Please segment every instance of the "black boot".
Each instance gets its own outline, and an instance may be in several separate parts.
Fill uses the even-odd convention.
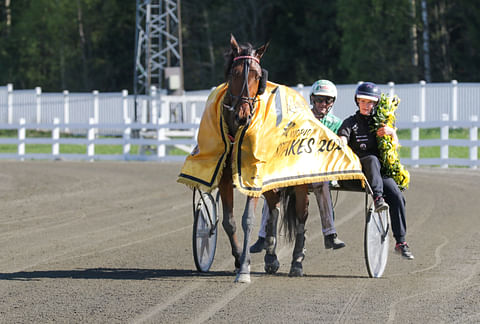
[[[324,236],[324,241],[325,249],[338,249],[342,248],[346,246],[344,242],[339,239],[338,238],[336,233],[332,233],[334,234],[331,234]]]
[[[258,253],[265,249],[265,238],[259,236],[257,241],[250,247],[250,253]]]

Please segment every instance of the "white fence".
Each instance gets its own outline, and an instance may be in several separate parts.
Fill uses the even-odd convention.
[[[425,122],[421,122],[419,116],[413,116],[412,122],[402,122],[397,124],[399,129],[411,129],[411,140],[401,140],[400,143],[403,147],[411,147],[411,158],[402,158],[401,163],[414,167],[419,167],[419,165],[440,165],[443,169],[452,166],[467,166],[471,168],[477,169],[480,164],[478,157],[478,147],[480,143],[478,139],[478,129],[479,123],[477,114],[470,117],[470,121],[450,121],[448,115],[444,114],[441,121]],[[453,146],[462,147],[468,147],[469,153],[469,159],[449,158],[449,148]],[[420,158],[420,147],[431,147],[434,146],[440,146],[440,158]],[[420,129],[428,129],[430,128],[440,128],[440,139],[420,139]],[[449,138],[449,129],[464,128],[469,129],[469,139],[453,139]]]
[[[136,97],[128,94],[127,90],[117,93],[101,93],[97,90],[90,93],[70,93],[66,90],[62,93],[43,93],[39,87],[33,90],[14,90],[11,84],[0,88],[0,128],[4,125],[10,125],[16,123],[22,118],[29,124],[36,124],[39,130],[41,125],[48,125],[57,117],[65,127],[65,131],[74,134],[84,134],[85,129],[73,126],[80,124],[88,124],[90,119],[94,119],[96,123],[114,125],[123,123],[127,118],[138,123],[147,123],[156,124],[159,118],[170,123],[196,123],[200,120],[208,93],[199,95],[193,94],[178,96],[161,96],[153,86],[149,95],[140,95]],[[100,128],[101,135],[121,135],[123,130],[112,127]]]
[[[135,104],[135,97],[128,94],[127,90],[115,93],[101,93],[97,91],[90,93],[71,93],[67,91],[60,93],[43,93],[40,87],[30,90],[14,90],[12,84],[0,88],[0,125],[16,123],[21,118],[25,118],[27,123],[45,124],[52,123],[54,118],[58,118],[64,124],[75,124],[88,123],[91,117],[98,123],[107,124],[115,124],[122,123],[126,118],[143,123],[156,123],[159,117],[170,123],[195,123],[201,117],[209,90],[187,92],[182,96],[171,96],[161,95],[153,87],[148,95],[138,96]],[[468,121],[471,116],[477,114],[480,110],[480,83],[459,83],[454,80],[449,83],[428,83],[422,82],[414,84],[380,84],[381,91],[385,93],[398,95],[401,100],[396,119],[400,122],[410,122],[414,115],[418,115],[421,121],[441,121],[443,114],[448,114],[451,121]],[[337,85],[338,95],[334,108],[334,114],[343,119],[352,114],[356,109],[353,100],[356,84]],[[308,100],[310,86],[297,85],[296,89]],[[120,136],[122,130],[109,129]],[[71,132],[83,131],[78,130],[68,127]]]
[[[43,93],[39,87],[33,90],[14,90],[11,84],[0,88],[0,129],[17,129],[17,138],[0,138],[0,144],[17,145],[17,153],[0,153],[0,159],[71,159],[94,160],[183,160],[184,156],[169,155],[168,147],[176,147],[188,152],[195,146],[195,136],[209,90],[189,92],[182,96],[161,96],[153,87],[149,95],[138,96],[137,100],[125,90],[118,93],[100,93],[96,91],[89,93]],[[475,116],[480,110],[480,83],[459,83],[455,81],[448,83],[425,84],[425,83],[396,85],[392,82],[386,85],[379,85],[383,92],[399,95],[401,102],[397,115],[397,126],[401,129],[408,128],[412,130],[412,140],[402,140],[402,146],[411,148],[411,158],[401,159],[404,164],[413,166],[426,165],[439,165],[444,167],[451,165],[478,167],[478,122]],[[342,119],[350,115],[356,110],[353,101],[356,84],[338,86],[338,96],[333,112]],[[422,140],[418,138],[419,128],[440,127],[442,136],[439,140]],[[441,146],[441,157],[432,159],[423,159],[419,157],[419,149],[423,146]],[[470,159],[453,159],[448,156],[450,146],[469,146]],[[470,139],[448,139],[448,128],[466,127],[470,129]],[[68,154],[60,152],[60,144],[75,144],[86,145],[87,149],[85,154]],[[123,154],[106,155],[96,152],[96,145],[123,145]],[[45,144],[53,146],[49,154],[30,153],[24,149],[27,144]],[[28,129],[51,131],[51,138],[29,138],[25,136]],[[297,85],[296,89],[308,100],[310,88]],[[140,154],[133,154],[130,149],[133,144],[141,147]],[[64,137],[60,134],[78,134],[80,138]],[[108,134],[110,138],[101,138]]]
[[[161,119],[156,123],[131,123],[128,118],[124,124],[98,124],[92,117],[87,124],[61,124],[58,118],[51,124],[27,124],[25,119],[20,119],[18,124],[2,125],[2,129],[15,129],[18,134],[17,138],[10,138],[0,137],[0,144],[16,145],[17,149],[15,153],[0,153],[0,159],[14,159],[22,161],[29,159],[74,160],[86,160],[90,161],[101,160],[124,160],[181,161],[185,160],[185,155],[168,155],[167,147],[174,146],[186,151],[191,151],[195,145],[196,132],[199,124],[164,124]],[[95,145],[115,145],[122,146],[122,154],[97,154]],[[61,144],[84,145],[86,149],[84,154],[60,153]],[[60,137],[63,129],[71,127],[85,130],[86,136],[82,138]],[[51,145],[50,153],[26,153],[27,144],[36,144]],[[51,137],[46,138],[26,137],[27,130],[31,129],[35,130],[39,128],[51,131]],[[122,136],[116,137],[102,138],[98,136],[100,130],[113,128],[122,129]],[[132,144],[141,147],[136,155],[131,152]],[[132,137],[132,131],[139,130],[140,137]],[[190,138],[171,138],[189,134]],[[154,154],[146,154],[147,150]]]
[[[167,148],[172,146],[180,148],[188,152],[194,147],[198,124],[173,123],[165,123],[161,118],[155,123],[131,123],[128,118],[124,124],[98,124],[92,117],[88,124],[63,124],[57,119],[51,124],[26,123],[25,119],[21,119],[17,124],[4,125],[0,128],[17,130],[18,138],[0,138],[0,144],[17,145],[16,153],[0,153],[0,159],[15,159],[19,160],[32,159],[97,160],[141,160],[164,161],[183,161],[186,155],[169,155]],[[478,130],[479,122],[477,116],[472,116],[470,121],[449,121],[449,117],[445,114],[442,121],[421,122],[419,117],[414,116],[411,122],[400,122],[397,126],[401,129],[411,129],[411,140],[401,140],[402,146],[411,148],[411,158],[402,158],[402,163],[412,167],[418,167],[422,165],[434,165],[445,167],[451,165],[477,168],[480,164],[478,157],[478,147],[480,143],[478,139]],[[60,152],[60,144],[86,145],[86,154],[68,154]],[[469,147],[469,159],[449,158],[449,148],[453,146]],[[441,139],[420,140],[419,133],[422,128],[440,128]],[[113,154],[109,155],[96,153],[96,145],[122,145],[122,154]],[[420,158],[420,147],[440,146],[440,158]],[[25,144],[46,144],[51,145],[51,152],[42,154],[38,153],[26,153]],[[62,138],[61,134],[66,127],[71,127],[85,130],[86,136],[82,138]],[[26,129],[36,129],[39,128],[51,130],[51,138],[27,138]],[[469,139],[449,139],[449,132],[450,128],[469,128]],[[122,136],[111,138],[102,138],[98,136],[100,130],[113,128],[122,129]],[[153,148],[154,154],[132,154],[131,145]],[[153,133],[153,136],[132,137],[132,130],[139,130],[140,134]],[[190,138],[178,138],[178,136],[186,136]]]

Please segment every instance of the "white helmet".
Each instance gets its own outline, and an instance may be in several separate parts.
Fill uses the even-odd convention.
[[[327,80],[317,80],[312,86],[310,96],[315,95],[326,96],[333,97],[335,101],[337,95],[337,91],[336,87],[331,81]]]

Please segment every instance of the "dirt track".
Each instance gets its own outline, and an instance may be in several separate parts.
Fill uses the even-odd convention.
[[[339,193],[336,209],[336,223],[340,238],[347,242],[347,248],[335,251],[324,249],[318,212],[315,203],[311,203],[307,242],[307,255],[304,265],[306,278],[288,278],[292,246],[280,244],[281,267],[277,276],[263,273],[263,255],[253,255],[252,284],[234,284],[233,263],[225,234],[221,228],[215,261],[210,272],[202,275],[195,271],[191,248],[192,222],[191,191],[175,181],[180,164],[84,162],[0,162],[1,198],[0,231],[0,323],[34,323],[57,322],[80,323],[281,323],[305,322],[352,323],[480,323],[480,171],[427,169],[413,170],[411,188],[406,192],[408,217],[408,239],[415,256],[413,261],[403,260],[392,252],[383,278],[369,279],[363,259],[364,196],[358,193]],[[240,224],[240,210],[244,198],[237,195],[237,223]],[[258,231],[259,209],[254,234]]]

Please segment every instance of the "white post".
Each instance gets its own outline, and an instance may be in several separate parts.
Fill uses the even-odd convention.
[[[69,124],[69,110],[70,112],[69,105],[69,92],[68,90],[64,90],[63,92],[64,98],[64,124],[67,125]],[[67,126],[65,129],[65,132],[69,132],[69,128]]]
[[[7,84],[7,120],[8,124],[12,124],[13,122],[13,84],[9,83],[11,84]]]
[[[143,99],[142,98],[141,113],[141,122],[142,124],[146,124],[148,122],[147,119],[147,100]]]
[[[170,114],[169,109],[170,105],[170,101],[167,95],[162,97],[161,106],[161,111],[160,118],[162,123],[169,123],[169,118]]]
[[[195,123],[196,121],[196,114],[197,106],[196,102],[191,102],[190,108],[191,114],[191,118],[189,122],[191,123]]]
[[[60,134],[60,130],[59,126],[60,122],[59,118],[54,118],[53,123],[55,126],[52,130],[52,142],[53,140],[52,147],[52,154],[54,159],[58,158],[59,152],[59,144]]]
[[[194,106],[196,107],[192,110],[192,119],[193,117],[192,123],[197,124],[199,125],[201,121],[201,118],[196,116],[196,111],[197,105],[195,102]],[[193,140],[194,139],[195,141],[198,137],[199,127],[192,129],[192,130],[194,134]]]
[[[158,119],[157,130],[157,140],[158,142],[162,141],[166,139],[165,133],[165,129],[162,124],[162,119],[160,118]],[[164,157],[166,153],[166,149],[165,144],[159,144],[161,143],[157,144],[157,157],[159,158]]]
[[[87,146],[87,155],[89,159],[89,161],[93,162],[94,161],[95,147],[94,141],[95,137],[95,119],[93,118],[89,118],[89,126],[87,134],[87,138],[89,142]]]
[[[151,86],[150,90],[151,104],[151,115],[150,119],[153,124],[156,124],[158,120],[158,113],[156,95],[156,88],[155,86]]]
[[[182,117],[180,122],[182,123],[186,123],[190,122],[187,120],[188,113],[187,115],[187,103],[185,94],[182,94],[181,105],[180,110],[181,108],[182,113],[181,117]]]
[[[393,98],[394,94],[395,94],[394,91],[394,84],[395,86],[394,82],[390,81],[392,82],[388,82],[389,90],[389,97],[392,98]]]
[[[297,83],[297,88],[299,93],[306,98],[304,94],[304,84],[300,83],[298,85]]]
[[[445,163],[444,163],[440,166],[443,168],[448,168],[448,164],[446,161],[449,157],[449,148],[448,144],[449,134],[449,127],[448,123],[445,124],[445,125],[441,127],[441,139],[444,144],[441,145],[441,160],[446,162]],[[442,121],[446,122],[450,121],[449,120],[449,115],[447,114],[442,114]]]
[[[18,157],[20,161],[24,161],[25,153],[25,146],[26,130],[25,126],[26,122],[25,118],[20,118],[19,122],[18,135],[19,144],[18,145]]]
[[[128,90],[122,90],[122,100],[123,106],[122,104],[123,112],[123,120],[125,121],[129,118],[128,109]]]
[[[422,81],[420,81],[421,90],[420,97],[420,121],[423,122],[425,121],[426,111],[426,90],[425,85],[426,87],[426,83],[423,79]]]
[[[419,138],[419,125],[418,127],[419,117],[415,114],[412,118],[412,123],[413,121],[414,125],[411,131],[411,139],[413,144],[411,150],[411,154],[412,162],[418,161],[419,159],[419,144],[418,146]],[[415,168],[419,168],[419,164],[413,164],[414,169]]]
[[[94,100],[94,108],[93,106],[94,112],[93,117],[95,121],[95,123],[99,124],[99,92],[98,90],[94,90],[93,92]]]
[[[123,147],[123,152],[124,158],[126,161],[129,154],[130,154],[131,146],[130,142],[131,134],[131,129],[130,125],[131,123],[131,119],[127,117],[124,121],[125,126],[123,134],[123,138],[124,142]]]
[[[453,121],[457,121],[458,115],[457,117],[458,105],[458,82],[457,80],[453,80],[451,81],[452,85],[452,119]]]
[[[470,160],[473,161],[477,161],[478,159],[478,148],[476,143],[478,140],[478,128],[477,124],[478,120],[478,115],[473,115],[475,116],[471,116],[472,126],[470,129],[470,141],[472,141],[472,143],[470,146]],[[471,168],[473,169],[477,169],[477,165],[472,165]]]
[[[41,87],[37,87],[35,88],[36,96],[36,123],[39,124],[41,123],[41,96],[42,92]]]

